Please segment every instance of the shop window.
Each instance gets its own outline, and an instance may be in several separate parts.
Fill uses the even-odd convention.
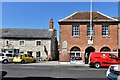
[[[71,51],[80,51],[80,48],[75,46],[76,47],[71,48],[70,52]]]
[[[75,53],[70,53],[70,59],[73,60],[75,59]]]
[[[81,55],[81,53],[79,52],[71,52],[70,55],[70,60],[82,60]]]
[[[111,51],[109,47],[104,47],[99,51],[102,52],[110,52]]]
[[[71,48],[70,53],[70,60],[73,60],[71,61],[76,60],[82,60],[80,50],[80,48],[75,46],[76,47]]]

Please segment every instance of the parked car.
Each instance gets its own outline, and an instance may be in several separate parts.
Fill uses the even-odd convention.
[[[0,56],[0,62],[4,63],[5,64],[10,62],[14,62],[13,61],[14,54],[12,53],[2,53],[1,51]]]
[[[90,54],[90,58],[88,59],[90,59],[89,64],[91,66],[95,66],[93,67],[100,68],[102,66],[108,66],[108,67],[113,64],[120,64],[120,59],[115,55],[110,53],[98,52],[93,52]]]
[[[113,65],[109,66],[109,67],[106,73],[106,77],[110,80],[120,80],[120,65]]]
[[[34,62],[35,64],[36,60],[33,56],[26,54],[16,54],[13,59],[14,64],[15,63],[18,63],[19,62],[23,64],[24,63],[29,63],[27,62],[31,63],[29,62]]]

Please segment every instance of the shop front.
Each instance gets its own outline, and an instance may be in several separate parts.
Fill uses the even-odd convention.
[[[70,64],[82,64],[82,59],[80,51],[71,51],[70,56]]]
[[[70,64],[82,64],[83,60],[82,59],[82,55],[80,51],[80,48],[75,46],[76,47],[73,47],[70,51]]]

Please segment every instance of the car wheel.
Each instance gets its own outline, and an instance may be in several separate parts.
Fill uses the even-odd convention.
[[[102,67],[101,66],[100,63],[95,63],[95,67],[98,68]]]
[[[25,64],[25,61],[23,60],[22,59],[21,64]]]
[[[8,60],[3,60],[3,63],[6,64],[8,63]]]

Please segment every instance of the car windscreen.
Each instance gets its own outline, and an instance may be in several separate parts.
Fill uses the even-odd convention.
[[[20,54],[14,54],[14,57],[20,57]]]

